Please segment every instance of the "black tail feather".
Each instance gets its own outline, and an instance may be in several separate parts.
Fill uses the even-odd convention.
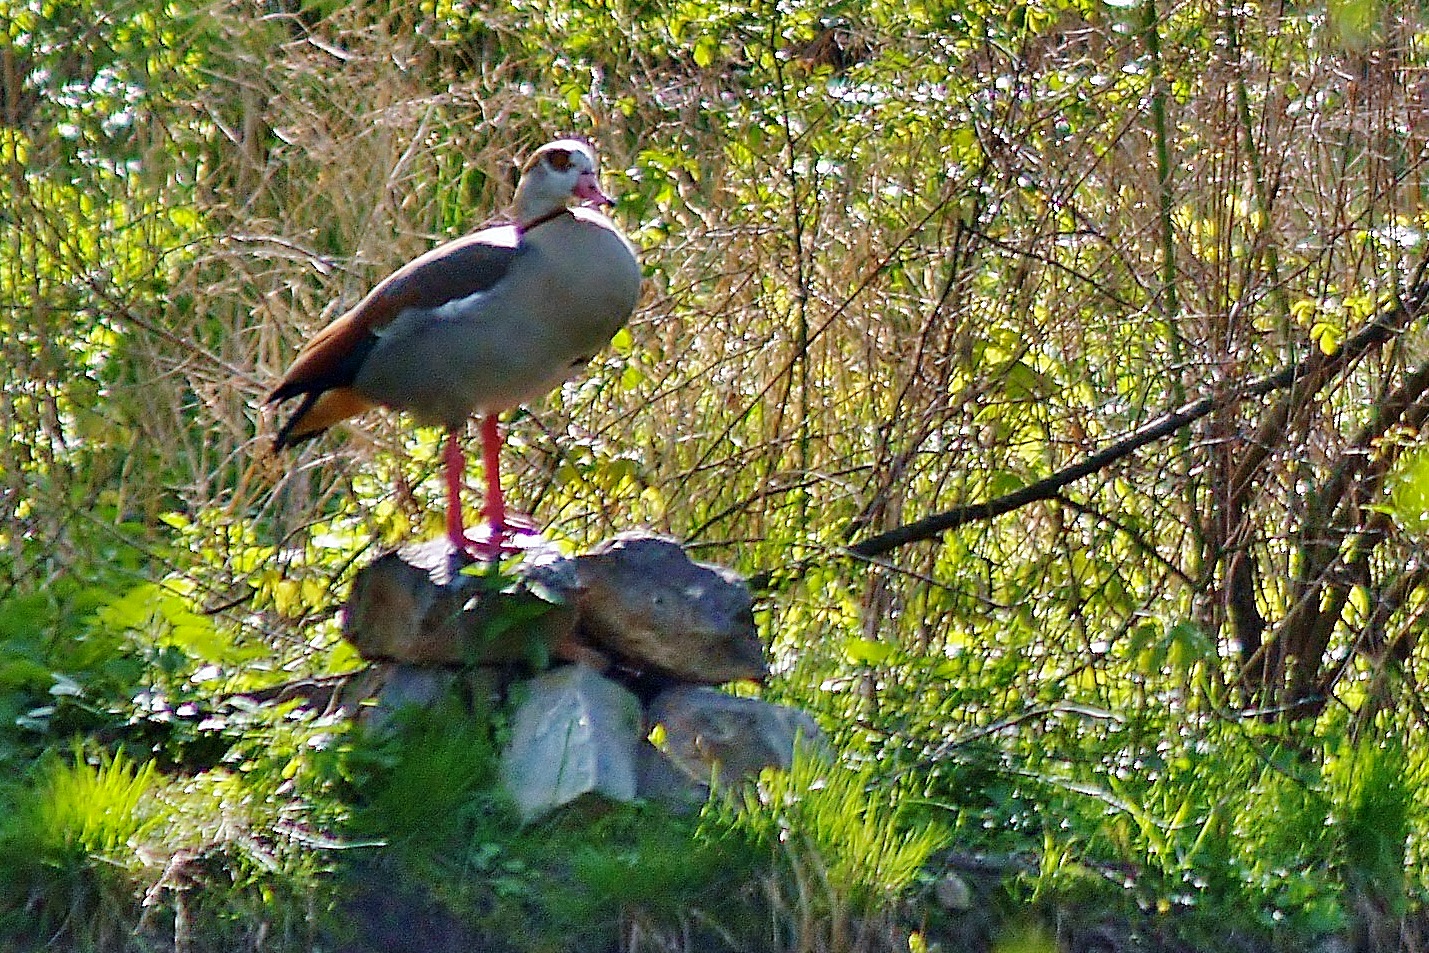
[[[302,403],[298,407],[287,419],[274,438],[273,445],[274,452],[278,452],[301,443],[318,435],[321,431],[315,431],[295,436],[291,433],[297,424],[315,404],[321,395],[319,392],[310,392],[303,395]],[[268,401],[287,399],[279,396],[269,396]]]

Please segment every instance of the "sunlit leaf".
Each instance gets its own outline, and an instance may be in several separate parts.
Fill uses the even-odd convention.
[[[1389,491],[1389,507],[1394,516],[1401,524],[1417,533],[1422,534],[1429,530],[1429,452],[1418,451],[1407,455],[1400,460],[1387,483]]]
[[[857,638],[847,640],[844,644],[844,651],[848,658],[855,663],[875,665],[886,664],[897,654],[896,647],[888,643],[867,639]]]

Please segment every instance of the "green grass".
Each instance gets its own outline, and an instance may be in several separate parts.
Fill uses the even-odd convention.
[[[63,933],[87,942],[122,933],[135,905],[135,894],[148,862],[140,853],[162,821],[153,798],[159,781],[153,761],[140,763],[121,753],[88,757],[78,745],[70,757],[51,753],[37,764],[29,781],[8,785],[0,796],[0,885],[0,929],[31,938]]]
[[[763,880],[776,940],[797,949],[846,950],[881,950],[897,932],[892,926],[898,903],[918,882],[934,852],[948,844],[948,832],[922,810],[910,809],[916,800],[907,789],[889,783],[875,763],[854,770],[823,755],[800,750],[789,771],[769,769],[762,773],[757,785],[749,785],[709,812],[714,822],[747,836],[770,853],[773,862]]]

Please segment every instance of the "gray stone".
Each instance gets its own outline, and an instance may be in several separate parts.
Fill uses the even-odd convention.
[[[643,733],[638,700],[627,690],[585,666],[572,664],[541,674],[526,684],[526,694],[513,713],[511,741],[502,758],[502,781],[525,823],[576,801],[631,802],[636,796],[636,752]]]
[[[742,578],[730,569],[693,562],[676,541],[647,533],[622,534],[575,558],[579,586],[578,605],[582,633],[591,646],[642,671],[652,671],[697,684],[717,684],[738,680],[763,680],[769,673],[753,617],[751,593]]]
[[[947,911],[958,913],[966,912],[972,908],[972,893],[966,882],[957,873],[947,872],[934,884],[934,895],[940,906]]]
[[[642,761],[640,795],[678,805],[701,801],[708,796],[712,781],[722,787],[752,778],[766,767],[790,768],[797,744],[808,750],[827,753],[827,743],[813,718],[800,710],[755,699],[735,697],[708,687],[678,686],[662,693],[648,706],[648,723],[662,726],[663,738],[658,758]]]
[[[441,540],[389,552],[358,571],[343,616],[343,633],[365,659],[431,666],[453,666],[528,661],[542,665],[574,637],[577,613],[572,603],[574,571],[549,565],[534,567],[527,576],[498,582],[460,571],[473,560]]]
[[[699,810],[708,798],[710,789],[708,776],[698,781],[688,775],[647,739],[642,739],[637,751],[637,794],[642,799],[659,802],[673,813],[681,815],[693,814]]]
[[[374,707],[363,709],[363,719],[372,727],[379,728],[387,725],[395,714],[405,707],[433,708],[446,698],[450,697],[458,677],[456,673],[447,669],[419,667],[403,664],[387,664]]]

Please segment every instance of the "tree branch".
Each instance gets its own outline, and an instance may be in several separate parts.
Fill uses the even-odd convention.
[[[1429,258],[1418,266],[1409,293],[1346,340],[1340,349],[1330,356],[1316,350],[1295,363],[1216,394],[1207,395],[1158,416],[1081,461],[1011,493],[984,502],[964,505],[903,525],[849,546],[848,554],[869,559],[910,543],[934,539],[953,529],[969,523],[993,519],[1034,502],[1052,499],[1064,488],[1119,461],[1218,410],[1292,387],[1312,387],[1317,391],[1370,350],[1403,333],[1409,321],[1418,317],[1429,295],[1429,285],[1423,280]]]

